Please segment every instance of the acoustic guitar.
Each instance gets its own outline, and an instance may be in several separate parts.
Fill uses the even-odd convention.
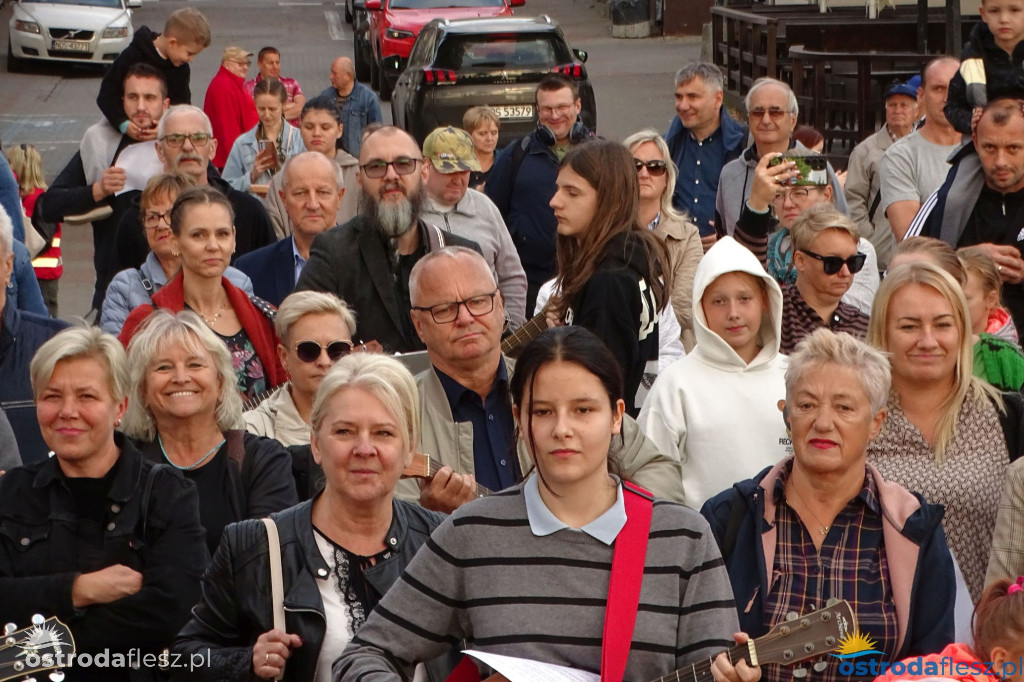
[[[75,653],[75,643],[71,632],[67,626],[55,617],[45,619],[40,615],[34,615],[30,627],[19,629],[13,624],[5,624],[0,645],[0,682],[26,678],[38,672],[52,671],[48,677],[51,682],[59,682],[64,679],[64,673],[58,669],[70,662],[71,655]]]
[[[402,478],[420,478],[428,480],[432,480],[443,466],[428,455],[421,453],[414,453],[412,461],[402,472]],[[477,497],[484,497],[492,494],[494,492],[483,486],[476,484],[476,493]]]

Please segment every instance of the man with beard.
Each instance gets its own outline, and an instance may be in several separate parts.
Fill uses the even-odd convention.
[[[417,142],[406,132],[393,126],[385,126],[368,135],[361,146],[357,179],[361,191],[359,214],[349,222],[318,235],[312,243],[309,257],[294,290],[309,289],[334,293],[354,310],[363,341],[377,341],[389,352],[406,352],[424,349],[410,319],[409,275],[416,262],[425,254],[450,245],[464,246],[480,251],[476,243],[428,225],[419,218],[425,198],[426,169]]]

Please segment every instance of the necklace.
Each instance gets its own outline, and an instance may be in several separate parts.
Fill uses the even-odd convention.
[[[225,301],[211,318],[207,318],[205,314],[196,306],[189,306],[194,312],[198,313],[207,325],[211,327],[218,321],[226,309],[228,304]]]
[[[788,492],[792,492],[795,498],[800,504],[800,506],[807,510],[807,511],[821,527],[819,531],[819,535],[826,536],[831,527],[831,524],[824,524],[818,516],[804,502],[796,490],[795,486],[791,486]],[[788,501],[788,495],[787,497],[787,503]]]
[[[185,466],[178,465],[173,462],[168,455],[163,445],[161,436],[158,434],[157,440],[162,453],[169,464],[180,470],[186,471],[193,470],[199,467],[224,444],[225,440],[223,439],[197,461],[191,465]]]

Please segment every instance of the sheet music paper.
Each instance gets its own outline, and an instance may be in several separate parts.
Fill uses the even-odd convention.
[[[144,189],[149,179],[164,172],[163,164],[159,159],[153,142],[142,142],[127,146],[120,154],[114,166],[126,170],[126,180],[124,188],[117,195],[130,191]]]
[[[566,667],[519,658],[472,650],[466,650],[461,653],[472,656],[489,666],[512,682],[600,682],[600,676],[593,673],[577,670]]]

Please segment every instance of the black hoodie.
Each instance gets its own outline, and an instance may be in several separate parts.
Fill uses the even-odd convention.
[[[96,104],[115,129],[120,129],[121,124],[128,119],[124,112],[123,98],[125,77],[131,66],[141,62],[151,65],[162,73],[167,83],[168,96],[171,104],[191,104],[190,79],[190,67],[188,63],[177,66],[158,52],[153,42],[159,35],[146,26],[141,26],[135,33],[132,41],[111,65],[102,80]]]
[[[944,112],[948,121],[959,132],[970,135],[972,114],[975,107],[984,107],[987,102],[1003,97],[1024,98],[1024,41],[1019,42],[1014,48],[1012,56],[996,44],[993,34],[984,22],[979,22],[972,31],[970,38],[961,55],[961,66],[950,82]]]

